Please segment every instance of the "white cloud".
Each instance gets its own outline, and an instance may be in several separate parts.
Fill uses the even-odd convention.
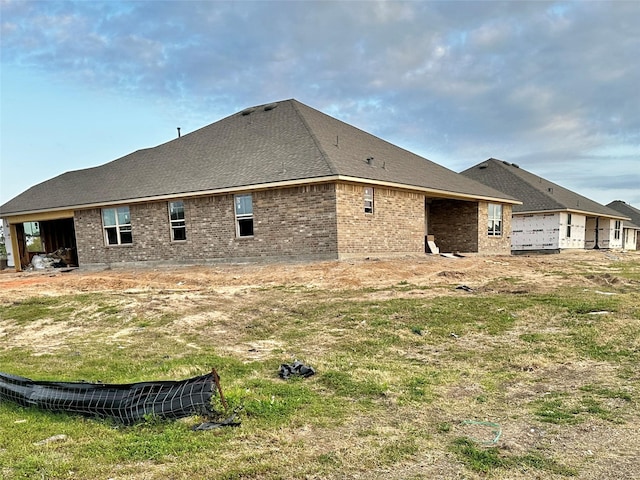
[[[526,159],[530,170],[561,160],[568,165],[578,165],[594,151],[619,147],[640,157],[640,102],[637,90],[640,80],[640,31],[640,4],[634,2],[247,2],[171,1],[153,2],[2,2],[2,62],[72,85],[164,105],[168,112],[208,122],[249,105],[293,97],[458,170],[492,155],[510,160]],[[594,173],[602,167],[591,159]]]

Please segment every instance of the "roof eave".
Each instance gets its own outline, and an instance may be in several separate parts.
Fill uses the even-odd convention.
[[[260,190],[339,181],[376,185],[405,190],[417,191],[439,197],[473,201],[488,201],[516,205],[523,204],[519,201],[505,198],[455,192],[425,187],[340,175],[329,176],[273,182],[261,184],[244,185],[214,189],[202,191],[184,192],[143,197],[138,197],[57,207],[44,209],[38,209],[14,212],[6,212],[2,215],[8,220],[12,218],[28,215],[41,214],[53,212],[67,212],[71,210],[81,210],[108,206],[160,201],[176,198],[190,198],[253,190]]]
[[[350,182],[363,183],[374,185],[378,185],[398,189],[416,191],[431,194],[438,197],[465,200],[471,201],[476,200],[489,201],[517,205],[523,204],[521,201],[499,197],[488,196],[472,194],[468,194],[412,185],[383,181],[346,176],[338,176],[338,180]]]
[[[631,218],[620,215],[612,215],[589,211],[570,208],[559,208],[557,209],[531,210],[513,212],[513,215],[527,215],[534,214],[563,213],[573,213],[582,214],[588,216],[604,217],[609,218],[623,220],[631,220]]]

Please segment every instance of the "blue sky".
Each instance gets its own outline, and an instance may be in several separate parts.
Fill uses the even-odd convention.
[[[138,149],[155,146],[176,137],[178,126],[185,134],[249,106],[293,98],[458,172],[491,157],[518,163],[523,168],[604,204],[617,199],[640,206],[640,1],[595,2],[389,2],[385,1],[223,2],[203,1],[73,2],[0,0],[0,205],[37,183],[65,172],[100,165]]]

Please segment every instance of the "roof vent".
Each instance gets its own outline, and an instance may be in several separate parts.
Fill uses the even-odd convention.
[[[511,165],[515,168],[520,168],[518,164],[512,163]]]
[[[244,109],[246,110],[241,111],[241,115],[246,116],[254,112],[256,109],[255,107],[251,107],[249,108]]]
[[[279,105],[276,103],[271,103],[264,106],[264,111],[269,111],[274,109]]]
[[[484,169],[488,168],[488,164],[487,163],[483,163],[478,166],[479,169]]]
[[[549,193],[553,193],[553,187],[548,187],[548,189],[547,189]]]
[[[511,164],[507,161],[503,161],[502,163],[506,165],[510,165]]]
[[[366,159],[366,163],[371,166],[375,165],[374,164],[374,157],[369,157]]]

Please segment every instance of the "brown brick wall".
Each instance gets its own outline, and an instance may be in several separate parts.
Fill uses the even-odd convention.
[[[95,264],[116,264],[122,262],[192,262],[196,263],[227,259],[288,258],[337,258],[337,240],[334,185],[326,184],[253,192],[254,237],[236,239],[233,195],[224,195],[184,199],[187,240],[182,242],[172,242],[166,201],[129,205],[131,217],[133,245],[105,246],[100,209],[81,210],[75,212],[76,237],[80,265]]]
[[[370,214],[364,212],[364,185],[339,183],[336,188],[338,219],[338,246],[341,258],[346,258],[355,256],[412,254],[424,254],[424,195],[378,187],[374,187],[374,212]]]
[[[502,209],[502,235],[498,237],[496,236],[491,237],[487,235],[488,225],[488,202],[480,202],[478,208],[479,208],[478,223],[478,253],[487,254],[504,254],[509,255],[511,252],[511,231],[512,205],[503,204]]]
[[[488,214],[488,202],[463,201],[446,199],[431,199],[429,206],[429,216],[428,220],[429,234],[434,235],[436,244],[442,252],[461,252],[491,254],[510,254],[510,239],[512,206],[503,204],[503,235],[499,237],[491,237],[487,236]]]
[[[432,199],[429,204],[428,233],[434,235],[434,239],[441,252],[478,252],[478,202],[443,199]]]
[[[187,241],[172,242],[166,201],[129,205],[132,225],[133,245],[105,246],[100,209],[77,210],[74,217],[79,265],[128,263],[135,262],[198,263],[223,260],[290,259],[314,259],[364,257],[372,255],[424,254],[425,230],[424,195],[374,186],[374,213],[364,213],[364,185],[339,183],[294,187],[253,192],[254,236],[249,238],[236,238],[233,199],[232,194],[184,199]],[[509,236],[490,238],[486,235],[487,203],[432,199],[429,206],[429,233],[433,235],[442,252],[510,253]],[[511,207],[503,206],[504,232],[510,232]]]

